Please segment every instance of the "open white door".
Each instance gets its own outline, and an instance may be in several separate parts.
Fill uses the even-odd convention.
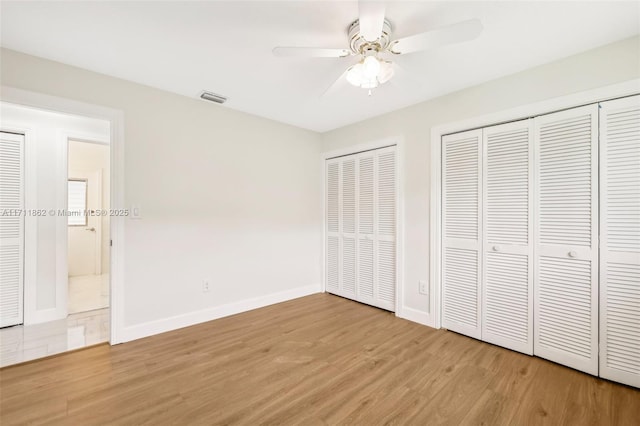
[[[68,225],[68,266],[69,276],[101,275],[102,271],[101,267],[102,215],[93,214],[70,217]],[[102,177],[100,171],[87,172],[69,171],[69,211],[80,208],[92,212],[98,212],[102,210]]]

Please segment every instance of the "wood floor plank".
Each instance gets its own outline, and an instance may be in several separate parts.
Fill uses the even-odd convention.
[[[31,424],[90,425],[175,424],[372,425],[383,424],[508,425],[522,424],[635,425],[640,417],[640,390],[599,379],[555,364],[442,330],[436,330],[395,317],[392,313],[327,294],[318,294],[112,347],[103,345],[26,364],[0,369],[0,423],[4,425]]]

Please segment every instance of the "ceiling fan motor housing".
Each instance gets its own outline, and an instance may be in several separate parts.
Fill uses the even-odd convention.
[[[358,55],[368,56],[386,50],[390,43],[391,25],[387,19],[384,19],[381,36],[375,42],[370,42],[364,39],[360,32],[359,20],[354,21],[349,27],[348,33],[351,51],[355,54]]]

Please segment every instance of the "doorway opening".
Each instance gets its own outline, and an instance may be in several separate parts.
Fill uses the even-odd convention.
[[[110,217],[110,177],[109,146],[100,143],[69,139],[68,144],[68,179],[67,183],[68,217],[68,295],[67,306],[69,315],[109,308],[109,251],[110,237],[109,233]]]
[[[0,188],[0,210],[15,212],[15,217],[4,215],[0,221],[2,231],[11,227],[12,234],[2,233],[0,260],[0,293],[11,295],[11,299],[2,296],[3,308],[7,301],[12,303],[10,312],[18,313],[8,318],[6,309],[0,310],[0,367],[14,364],[111,341],[111,280],[114,258],[111,253],[112,229],[117,222],[110,215],[112,206],[111,163],[111,121],[21,105],[2,101],[0,107],[2,130]]]

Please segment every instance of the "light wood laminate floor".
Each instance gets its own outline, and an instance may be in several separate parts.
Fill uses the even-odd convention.
[[[28,423],[81,425],[102,424],[200,425],[219,424],[285,424],[298,425],[343,424],[366,425],[389,424],[425,425],[436,424],[539,425],[637,425],[640,418],[640,391],[600,379],[542,360],[441,330],[436,330],[395,317],[390,313],[327,294],[318,294],[117,346],[104,345],[0,370],[0,422],[3,426]]]

